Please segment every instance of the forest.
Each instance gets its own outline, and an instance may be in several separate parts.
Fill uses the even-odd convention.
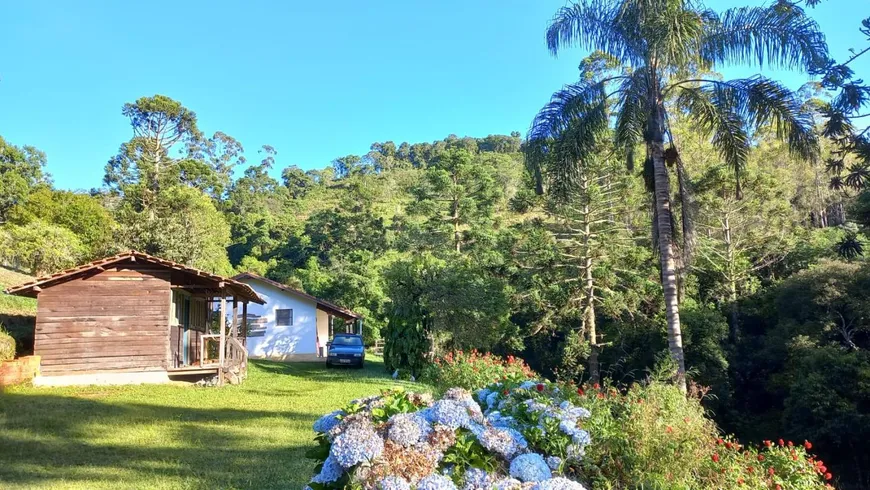
[[[194,110],[165,95],[145,96],[122,105],[117,124],[130,126],[130,136],[106,162],[104,180],[87,191],[58,190],[45,170],[47,155],[23,142],[0,140],[0,262],[36,276],[132,248],[219,274],[252,271],[334,302],[364,315],[366,343],[384,338],[388,366],[417,375],[434,354],[471,349],[522,357],[537,371],[557,380],[628,383],[665,364],[688,390],[705,393],[705,405],[720,426],[746,440],[759,441],[778,433],[796,441],[811,440],[844,480],[863,489],[870,481],[870,267],[863,254],[870,226],[870,144],[860,123],[870,92],[845,60],[831,60],[802,8],[781,2],[768,8],[748,9],[735,22],[776,22],[805,29],[774,49],[774,40],[717,42],[703,63],[675,51],[649,65],[603,31],[580,37],[574,27],[587,19],[570,6],[557,14],[546,36],[551,52],[575,44],[600,48],[581,61],[578,81],[557,92],[532,122],[530,132],[476,137],[450,135],[433,142],[374,142],[366,154],[338,156],[326,168],[307,170],[282,162],[279,150],[267,145],[253,151],[226,133],[203,134]],[[819,80],[794,91],[761,76],[726,82],[714,69],[730,58],[754,59],[814,72]],[[870,40],[870,19],[862,31]]]

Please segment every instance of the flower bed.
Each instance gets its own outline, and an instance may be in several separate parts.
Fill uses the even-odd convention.
[[[460,388],[450,388],[437,400],[428,395],[396,391],[352,402],[347,407],[321,417],[314,425],[318,446],[308,454],[318,462],[309,487],[314,490],[345,489],[416,490],[582,490],[586,488],[682,488],[823,489],[831,476],[822,463],[808,455],[810,446],[769,445],[748,449],[731,440],[720,439],[713,424],[705,418],[699,404],[669,385],[655,383],[621,392],[597,386],[585,388],[527,380],[520,382],[495,383],[473,393]]]
[[[473,390],[497,382],[506,382],[521,381],[537,377],[536,373],[521,359],[513,356],[505,358],[487,353],[481,353],[476,350],[466,351],[458,350],[447,354],[434,360],[423,372],[421,379],[441,390],[457,387]]]

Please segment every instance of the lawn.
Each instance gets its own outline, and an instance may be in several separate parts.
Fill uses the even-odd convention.
[[[0,325],[12,334],[18,342],[18,348],[19,354],[28,354],[32,350],[33,338],[33,332],[36,310],[36,299],[7,295],[3,291],[8,287],[18,285],[32,280],[34,278],[0,266]]]
[[[387,387],[403,386],[425,391],[423,385],[394,381],[387,376],[380,361],[371,362],[364,370],[325,369],[319,364],[252,361],[249,378],[242,385],[217,388],[172,385],[60,388],[16,387],[0,393],[0,488],[116,488],[283,488],[302,489],[314,467],[304,456],[312,441],[311,423],[320,415],[340,407],[352,399],[376,393]]]

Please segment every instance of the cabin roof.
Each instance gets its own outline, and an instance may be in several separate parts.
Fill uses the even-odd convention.
[[[225,289],[233,296],[260,304],[265,304],[264,300],[248,285],[239,281],[203,271],[178,263],[136,251],[130,250],[48,275],[40,277],[28,282],[6,289],[7,294],[30,297],[36,297],[40,288],[47,288],[76,278],[90,271],[97,270],[126,261],[140,261],[162,267],[172,271],[172,286],[194,288],[202,288],[215,292],[217,296],[221,290]]]
[[[275,281],[250,272],[246,272],[232,277],[236,280],[249,279],[257,280],[286,292],[306,298],[315,302],[319,308],[327,312],[348,320],[358,319],[363,318],[359,314],[330,302],[316,297],[299,290]]]

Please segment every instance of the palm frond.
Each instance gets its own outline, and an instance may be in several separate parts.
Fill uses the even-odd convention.
[[[578,83],[567,85],[553,94],[549,102],[541,109],[532,122],[528,135],[529,141],[550,139],[560,137],[565,130],[576,121],[584,121],[589,127],[584,129],[592,133],[597,132],[607,126],[606,87],[611,78],[599,81],[582,81]],[[583,149],[592,148],[582,141],[578,140],[578,156],[582,156]]]
[[[689,89],[682,92],[688,94],[698,90],[717,101],[717,105],[735,115],[744,125],[754,128],[770,126],[775,130],[777,137],[786,141],[790,151],[800,157],[809,160],[816,157],[819,151],[818,142],[814,129],[814,121],[811,113],[807,111],[795,94],[782,84],[760,76],[728,81],[712,80],[702,80],[700,89]],[[679,82],[673,86],[685,87],[685,82]]]
[[[748,157],[750,140],[738,106],[733,99],[732,94],[726,91],[708,87],[681,87],[677,100],[677,105],[684,110],[689,117],[698,123],[698,129],[711,138],[714,146],[728,165],[738,172],[745,166]]]
[[[527,167],[538,174],[544,180],[563,183],[569,187],[579,174],[581,162],[595,151],[601,137],[607,129],[609,120],[606,89],[609,79],[595,82],[582,82],[566,86],[561,90],[555,93],[534,119],[527,137],[525,158]]]
[[[627,164],[629,171],[633,171],[634,163],[633,159],[635,147],[642,141],[648,116],[647,101],[648,94],[646,70],[642,69],[636,71],[623,81],[621,85],[621,103],[617,111],[614,133],[614,140],[617,146],[625,151],[627,158]]]
[[[780,2],[766,7],[744,7],[726,10],[718,19],[713,15],[707,16],[707,32],[701,44],[701,57],[713,65],[729,62],[767,64],[791,68],[812,68],[827,58],[827,48],[824,37],[817,23],[805,14],[803,10],[795,5]]]
[[[601,0],[582,0],[558,10],[551,22],[546,33],[546,40],[548,48],[553,56],[558,55],[559,49],[576,46],[585,47],[592,51],[601,51],[623,60],[635,60],[639,52],[631,47],[617,20],[619,13],[618,3]]]

